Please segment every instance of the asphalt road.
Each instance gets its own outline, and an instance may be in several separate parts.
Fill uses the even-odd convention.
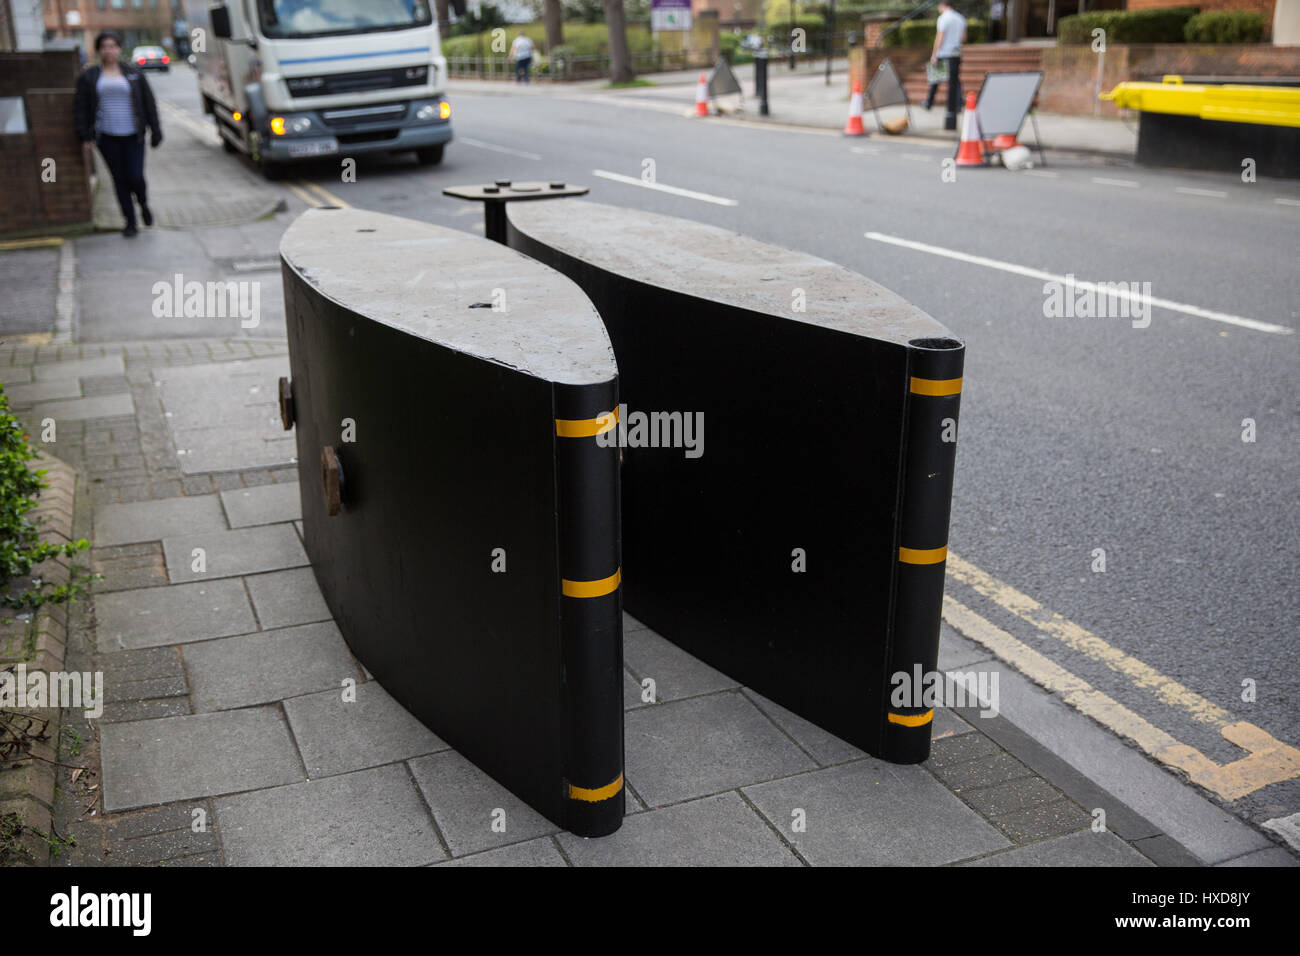
[[[1300,424],[1296,399],[1299,335],[1258,330],[1251,322],[1300,329],[1300,183],[1282,181],[1242,182],[1238,176],[1171,172],[1048,154],[1049,166],[1027,174],[995,169],[961,170],[953,183],[940,176],[948,148],[876,137],[865,140],[688,116],[690,91],[679,114],[636,103],[636,96],[513,96],[504,86],[487,93],[452,95],[456,136],[439,168],[418,167],[406,157],[361,162],[356,183],[341,183],[336,162],[304,168],[302,175],[353,205],[481,232],[479,208],[440,196],[443,186],[501,179],[561,179],[590,185],[592,200],[704,221],[827,258],[863,273],[931,313],[968,343],[950,547],[965,559],[1217,705],[1293,746],[1300,746],[1300,645],[1295,634],[1300,573]],[[1211,726],[1164,702],[1109,665],[1052,638],[951,578],[948,593],[1180,740],[1221,764],[1244,756]],[[1087,281],[1150,283],[1149,294],[1183,309],[1153,308],[1146,329],[1125,318],[1047,318],[1043,280],[863,235],[868,232]],[[1259,821],[1300,811],[1300,779],[1265,787],[1231,804],[1232,810]],[[637,178],[652,159],[657,183],[736,202],[725,205],[601,178],[596,169]],[[155,81],[159,94],[198,114],[193,76],[182,70]],[[1106,572],[1092,571],[1096,548],[1106,549]],[[1257,423],[1254,443],[1241,440],[1246,417]],[[1240,699],[1247,678],[1258,687],[1255,703]]]

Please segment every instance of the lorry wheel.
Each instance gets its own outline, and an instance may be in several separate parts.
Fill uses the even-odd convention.
[[[422,165],[437,165],[443,160],[444,147],[443,143],[435,146],[416,150],[416,155],[418,162]]]

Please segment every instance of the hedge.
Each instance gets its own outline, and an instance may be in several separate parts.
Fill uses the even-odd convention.
[[[904,23],[885,38],[885,47],[929,47],[933,45],[936,32],[936,21],[915,19]],[[967,22],[967,44],[981,43],[986,39],[987,33],[984,21],[970,18]]]
[[[1259,13],[1239,10],[1201,13],[1190,18],[1184,28],[1184,37],[1188,43],[1214,43],[1223,44],[1260,42],[1264,34],[1265,18]]]
[[[1091,44],[1093,29],[1104,29],[1106,43],[1184,43],[1184,29],[1188,21],[1200,11],[1198,7],[1181,7],[1126,11],[1101,11],[1079,14],[1062,18],[1058,23],[1058,44]]]

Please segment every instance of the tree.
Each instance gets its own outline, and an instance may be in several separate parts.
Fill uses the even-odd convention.
[[[604,0],[604,4],[609,36],[610,60],[610,78],[613,83],[629,83],[635,76],[627,41],[626,18],[622,0]]]
[[[544,0],[544,20],[546,36],[546,47],[548,53],[563,44],[563,9],[561,0]]]

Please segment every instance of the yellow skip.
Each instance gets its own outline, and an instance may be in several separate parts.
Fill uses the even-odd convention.
[[[1120,83],[1111,92],[1099,94],[1101,99],[1113,102],[1119,107],[1149,112],[1189,116],[1218,121],[1294,127],[1300,127],[1300,88],[1262,85],[1234,84],[1216,85],[1184,84],[1180,76],[1165,76],[1162,83],[1131,81]]]

